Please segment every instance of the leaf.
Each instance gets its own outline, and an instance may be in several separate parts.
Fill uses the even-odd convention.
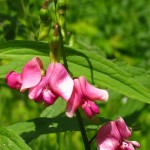
[[[24,140],[16,134],[14,132],[10,131],[7,129],[1,126],[0,127],[0,149],[3,150],[11,150],[9,149],[14,150],[31,150],[30,146],[29,148],[28,146],[29,145],[25,144]]]
[[[26,142],[30,142],[35,138],[43,134],[52,133],[64,132],[69,131],[79,131],[78,123],[77,122],[76,117],[72,118],[68,118],[65,116],[61,115],[54,118],[45,118],[47,117],[36,118],[32,120],[30,120],[26,122],[21,122],[10,126],[7,128],[13,131],[17,131],[15,132],[20,135]]]
[[[68,62],[69,69],[71,73],[72,73],[74,77],[84,75],[91,82],[97,86],[111,89],[129,97],[132,99],[138,100],[143,102],[150,103],[150,90],[144,86],[134,78],[133,74],[128,71],[124,70],[123,68],[116,64],[105,58],[104,58],[96,53],[84,50],[75,49],[70,47],[65,46],[65,51]],[[39,56],[43,59],[44,63],[44,64],[48,64],[49,60],[48,50],[49,48],[47,43],[38,42],[24,41],[12,41],[8,42],[5,42],[0,44],[0,59],[11,59],[19,61],[24,60],[22,61],[27,61],[33,57],[35,56]],[[6,73],[7,73],[8,67],[6,70],[4,65],[2,74],[0,71],[0,78],[4,78]],[[9,65],[10,71],[11,69],[11,63],[10,61]],[[18,67],[19,68],[23,67],[18,65],[17,63]]]
[[[40,115],[40,117],[46,117],[50,118],[55,117],[61,114],[62,112],[63,114],[66,106],[66,102],[64,101],[60,98],[58,98],[56,102],[52,105],[48,107],[45,109],[44,110]]]
[[[32,141],[33,139],[38,137],[43,134],[54,133],[64,132],[71,131],[80,131],[80,129],[78,125],[77,117],[69,118],[65,116],[64,117],[64,113],[58,116],[53,118],[41,117],[37,118],[24,122],[17,123],[13,125],[7,127],[9,130],[16,131],[16,134],[18,134],[28,143]],[[85,126],[86,130],[98,130],[98,128],[99,124],[102,124],[109,120],[104,118],[99,117],[100,123],[94,123],[93,124],[89,121],[85,120]]]
[[[128,100],[128,98],[126,103],[125,101],[125,104],[121,107],[119,109],[118,114],[116,114],[114,118],[117,118],[115,117],[120,116],[125,117],[130,115],[137,111],[138,111],[142,110],[145,105],[146,104],[138,101],[136,102],[133,100]]]

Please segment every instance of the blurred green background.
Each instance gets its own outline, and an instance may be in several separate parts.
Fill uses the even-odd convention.
[[[146,69],[150,74],[150,5],[150,0],[99,0],[95,1],[87,0],[73,0],[75,1],[68,0],[67,21],[67,31],[72,33],[74,40],[74,46],[80,48],[96,52],[97,55],[102,55],[116,62],[120,65],[130,65],[134,67],[139,67],[142,69]],[[0,0],[0,42],[11,40],[37,40],[38,36],[40,22],[39,13],[43,0]],[[126,97],[110,90],[110,99],[106,105],[100,105],[101,109],[101,117],[112,119],[116,119],[118,115],[122,115],[130,127],[131,125],[135,131],[132,138],[140,142],[142,150],[149,150],[150,144],[150,106],[147,104],[130,100]],[[23,94],[15,90],[9,89],[6,85],[0,86],[0,125],[7,126],[18,122],[23,121],[37,117],[41,114],[45,107],[27,99],[27,93]],[[74,132],[70,133],[66,133],[43,135],[31,142],[30,145],[34,150],[40,149],[45,150],[51,149],[56,150],[68,150],[73,149],[83,150],[84,148],[81,136],[79,132]],[[87,133],[90,139],[97,131],[92,131]],[[145,81],[144,85],[150,89],[150,85]],[[95,149],[95,141],[93,141],[92,146],[93,150]]]

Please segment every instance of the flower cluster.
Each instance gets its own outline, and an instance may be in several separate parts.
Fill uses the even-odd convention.
[[[66,114],[69,117],[73,117],[76,110],[81,106],[81,107],[89,117],[91,117],[96,114],[100,112],[99,108],[95,103],[93,100],[107,101],[108,97],[108,92],[105,90],[99,89],[91,85],[86,81],[85,77],[82,76],[78,78],[72,79],[68,73],[63,65],[59,63],[53,63],[49,64],[46,73],[43,68],[43,64],[39,57],[35,57],[26,64],[23,68],[21,73],[19,74],[13,71],[9,72],[6,77],[6,81],[10,88],[18,89],[22,92],[28,89],[29,89],[29,93],[28,95],[30,99],[34,99],[37,102],[43,102],[47,105],[52,105],[59,96],[63,98],[67,103]]]
[[[133,150],[140,147],[140,144],[136,141],[131,141],[127,140],[131,135],[131,131],[127,126],[123,119],[120,117],[115,121],[111,121],[103,125],[99,130],[96,138],[97,144],[97,150]]]

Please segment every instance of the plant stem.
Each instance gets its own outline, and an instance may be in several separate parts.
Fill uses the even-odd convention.
[[[78,109],[76,113],[79,125],[82,136],[84,144],[85,150],[91,150],[90,144],[88,140],[88,139],[85,129],[82,118],[79,111],[78,112]]]

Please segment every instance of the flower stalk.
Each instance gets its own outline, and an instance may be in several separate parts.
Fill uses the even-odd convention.
[[[84,144],[85,150],[91,150],[90,143],[89,143],[87,135],[85,129],[83,121],[79,111],[78,109],[76,113],[77,117],[77,118],[79,125],[82,136]]]

